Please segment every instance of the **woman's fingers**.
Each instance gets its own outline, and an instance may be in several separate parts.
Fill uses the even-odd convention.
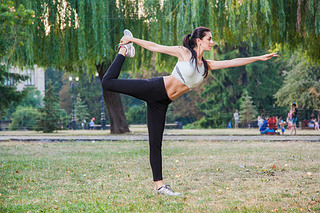
[[[129,38],[130,39],[131,38],[127,35],[125,35],[121,38],[120,43],[120,45],[124,45],[130,42]]]
[[[264,60],[269,60],[273,57],[277,57],[280,56],[276,53],[270,53],[272,54],[267,54],[263,56]]]

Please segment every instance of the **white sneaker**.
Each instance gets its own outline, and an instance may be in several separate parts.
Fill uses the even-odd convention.
[[[179,196],[180,194],[179,192],[175,192],[171,189],[170,185],[165,185],[163,186],[158,189],[154,188],[154,194],[163,194],[167,196]]]
[[[125,47],[127,51],[126,54],[127,57],[134,57],[135,53],[135,49],[133,45],[133,42],[131,42],[129,43],[124,45],[120,45],[124,47]],[[124,35],[129,35],[127,36],[133,37],[132,33],[127,29],[124,30]]]

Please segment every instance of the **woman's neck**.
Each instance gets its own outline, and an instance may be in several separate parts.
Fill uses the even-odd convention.
[[[197,55],[197,59],[198,61],[202,61],[203,55],[203,51],[196,49],[193,50],[195,51]]]

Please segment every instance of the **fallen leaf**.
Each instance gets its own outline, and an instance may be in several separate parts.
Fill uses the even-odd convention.
[[[273,164],[272,169],[276,169],[276,165],[274,165]]]

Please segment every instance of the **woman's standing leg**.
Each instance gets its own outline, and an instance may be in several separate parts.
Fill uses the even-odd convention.
[[[163,133],[165,124],[166,110],[167,112],[168,105],[156,103],[148,103],[147,106],[147,122],[149,139],[150,155],[150,162],[152,170],[153,175],[153,179],[156,183],[156,181],[161,181],[163,180],[162,171],[162,154],[161,150],[162,146]]]

